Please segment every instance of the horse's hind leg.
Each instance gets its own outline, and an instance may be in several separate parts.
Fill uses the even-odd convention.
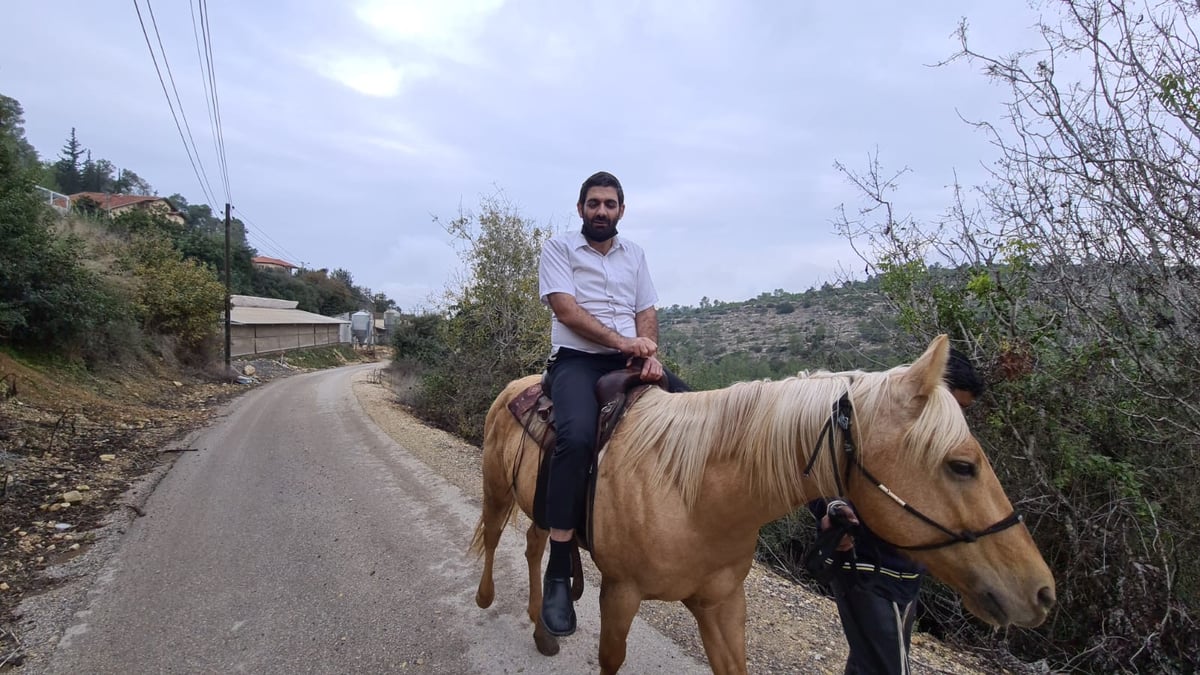
[[[483,466],[484,481],[482,513],[474,535],[472,549],[484,555],[484,565],[476,596],[476,603],[481,608],[487,608],[492,604],[495,594],[493,572],[495,553],[499,540],[515,506],[514,497],[509,484],[504,478],[504,469],[498,452],[486,451]]]
[[[476,536],[483,553],[484,563],[475,599],[478,607],[486,609],[492,604],[495,594],[493,570],[495,553],[504,525],[507,520],[506,513],[496,514],[489,506],[486,497],[484,503],[484,510],[477,527]]]

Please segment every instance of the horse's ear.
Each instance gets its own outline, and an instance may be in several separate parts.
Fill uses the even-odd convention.
[[[934,338],[924,353],[909,368],[904,377],[904,382],[914,398],[919,397],[926,399],[942,384],[948,361],[950,348],[947,335],[941,334]]]

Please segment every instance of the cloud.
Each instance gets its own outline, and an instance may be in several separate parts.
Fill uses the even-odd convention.
[[[315,61],[315,68],[322,75],[367,96],[389,98],[398,95],[405,84],[417,78],[433,75],[434,69],[431,65],[419,63],[399,64],[382,54],[331,54]]]
[[[454,250],[449,244],[449,235],[420,232],[425,227],[407,227],[393,237],[380,259],[388,270],[387,281],[381,284],[379,290],[386,293],[408,312],[417,307],[431,308],[441,304],[447,287],[452,284],[461,267]]]
[[[423,162],[424,171],[459,169],[469,161],[466,152],[452,144],[440,141],[434,133],[414,123],[397,118],[374,124],[366,123],[354,128],[335,131],[329,135],[330,143],[345,152],[355,155],[359,162],[390,166],[398,161],[409,161],[417,159]]]
[[[485,27],[489,18],[503,7],[504,0],[368,0],[357,7],[354,14],[380,38],[391,43],[416,47],[427,55],[465,63],[474,63],[480,60],[476,40]]]
[[[367,0],[353,10],[359,24],[338,38],[333,45],[317,50],[319,56],[309,59],[310,67],[320,74],[366,96],[381,98],[396,97],[418,80],[431,77],[441,72],[445,63],[480,65],[486,63],[479,39],[490,17],[502,8],[504,0],[464,0],[433,2],[422,0]]]

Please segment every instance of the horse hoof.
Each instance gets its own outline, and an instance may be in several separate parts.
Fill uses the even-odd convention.
[[[538,652],[545,656],[554,656],[559,653],[560,647],[558,639],[547,631],[545,627],[539,620],[533,635]]]
[[[477,606],[482,609],[487,609],[492,603],[493,597],[489,596],[485,597],[482,593],[477,593],[475,599]]]

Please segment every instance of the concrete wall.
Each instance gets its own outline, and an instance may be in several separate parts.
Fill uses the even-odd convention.
[[[242,357],[281,352],[287,350],[302,349],[342,343],[339,334],[339,324],[260,324],[256,325],[231,325],[231,357]]]

